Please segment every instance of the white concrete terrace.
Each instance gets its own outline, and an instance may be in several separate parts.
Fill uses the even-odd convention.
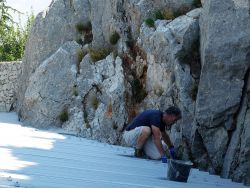
[[[241,188],[246,187],[241,184],[233,182],[227,179],[222,179],[218,176],[210,175],[206,172],[202,172],[196,169],[192,169],[187,183],[180,183],[166,180],[167,165],[157,161],[133,158],[133,149],[119,146],[110,145],[69,135],[61,134],[57,131],[46,131],[28,127],[23,127],[17,118],[16,113],[0,113],[0,188],[7,188],[19,187],[26,188],[109,188],[113,187],[122,188],[184,188]]]

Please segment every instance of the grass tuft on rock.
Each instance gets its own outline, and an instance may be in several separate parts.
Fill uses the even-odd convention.
[[[156,20],[159,19],[160,20],[164,20],[165,19],[163,13],[159,10],[157,10],[154,14]]]
[[[98,108],[99,104],[99,102],[96,96],[92,96],[91,100],[91,104],[94,109],[96,110]]]
[[[67,110],[63,110],[59,115],[59,120],[63,123],[67,121],[68,121],[69,117],[68,112]]]
[[[120,37],[119,33],[115,31],[116,32],[114,32],[110,35],[110,39],[109,37],[110,44],[115,45],[116,45],[118,41],[120,38]]]
[[[163,14],[164,19],[168,20],[172,20],[175,19],[174,15],[174,11],[172,9],[168,8],[164,9],[162,14]]]
[[[108,48],[89,48],[89,52],[91,60],[94,62],[96,62],[103,59],[108,56],[111,52],[112,51]]]
[[[154,27],[155,25],[154,20],[152,18],[148,18],[144,21],[145,23],[148,27]]]
[[[75,29],[76,27],[76,29],[79,33],[90,32],[92,29],[92,25],[90,21],[86,23],[80,23],[76,24]]]

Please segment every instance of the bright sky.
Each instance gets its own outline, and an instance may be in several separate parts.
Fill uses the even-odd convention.
[[[27,15],[30,15],[32,10],[36,16],[39,12],[40,12],[44,10],[48,7],[52,0],[6,0],[7,4],[13,8],[17,9],[18,10],[23,13],[25,14],[23,15],[21,15],[21,20],[23,25],[24,23],[22,22],[25,22],[27,18]],[[16,13],[15,15],[12,15],[15,21],[18,22],[19,22],[19,17]]]

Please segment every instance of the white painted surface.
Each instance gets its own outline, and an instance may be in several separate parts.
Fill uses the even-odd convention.
[[[64,135],[53,132],[39,130],[27,127],[22,127],[15,113],[0,113],[0,188],[7,188],[19,187],[32,188],[109,188],[113,187],[122,188],[150,188],[152,187],[159,188],[241,188],[245,186],[226,179],[222,179],[217,176],[208,175],[208,173],[192,169],[189,179],[187,183],[182,183],[170,181],[166,179],[167,166],[159,161],[155,161],[143,159],[139,159],[132,157],[128,157],[133,155],[133,149],[124,147],[110,145],[72,136]]]

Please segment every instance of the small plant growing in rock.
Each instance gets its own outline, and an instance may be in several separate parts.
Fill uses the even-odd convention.
[[[120,38],[120,37],[119,33],[115,31],[116,32],[114,32],[110,35],[110,39],[109,37],[110,44],[115,45],[116,45],[118,41]]]
[[[74,96],[78,96],[79,94],[77,90],[74,90]]]
[[[127,33],[127,39],[126,44],[131,50],[133,46],[134,46],[135,42],[135,40],[134,40],[132,35],[131,26],[129,26],[127,31],[128,35]]]
[[[98,61],[103,59],[110,54],[111,50],[108,48],[89,48],[89,52],[91,60],[94,62]]]
[[[154,90],[154,92],[158,97],[162,96],[162,95],[164,92],[163,88],[161,87],[157,88]]]
[[[112,103],[111,101],[110,101],[107,108],[106,115],[107,117],[111,118],[113,114]]]
[[[87,44],[91,43],[93,39],[93,35],[91,31],[87,33],[85,33],[84,38],[83,44]]]
[[[75,24],[77,25],[75,27],[78,32],[82,34],[82,33],[86,32],[90,32],[92,29],[92,25],[90,21],[84,24],[82,23]]]
[[[159,10],[155,12],[154,15],[156,20],[159,19],[159,20],[163,20],[164,18],[164,16],[160,10]]]
[[[164,19],[169,20],[173,20],[175,18],[174,15],[174,11],[172,9],[168,8],[163,10],[163,15]]]
[[[197,8],[198,8],[202,7],[201,0],[193,0],[192,3],[193,6]]]
[[[116,122],[113,122],[112,124],[112,128],[115,130],[119,129],[118,128],[118,126]]]
[[[85,27],[83,23],[78,23],[78,25],[77,23],[75,27],[76,29],[79,33],[85,32],[84,31],[84,29]]]
[[[84,41],[80,38],[79,38],[75,41],[82,46],[84,45]]]
[[[59,115],[59,119],[62,123],[68,121],[69,117],[68,112],[67,110],[63,110]]]
[[[145,23],[148,27],[154,27],[155,25],[154,20],[152,18],[148,18],[144,21]]]
[[[198,89],[198,84],[194,83],[192,86],[190,93],[190,95],[193,101],[195,101],[197,97]]]
[[[141,84],[139,79],[135,78],[131,83],[132,90],[133,100],[137,103],[138,103],[142,102],[147,95],[147,91],[143,88],[142,84]]]
[[[96,96],[92,96],[91,101],[91,103],[92,107],[96,110],[98,108],[99,102]]]
[[[88,121],[85,125],[85,127],[88,129],[92,127],[90,125]]]
[[[87,129],[90,128],[91,128],[91,127],[88,120],[88,114],[86,110],[84,110],[83,115],[83,120],[84,118],[85,125]]]
[[[191,10],[191,8],[187,6],[184,6],[184,5],[178,8],[178,9],[174,11],[173,16],[174,14],[174,18],[176,18],[180,16],[184,15]]]
[[[78,96],[79,94],[77,88],[77,86],[74,86],[73,89],[73,94],[74,96]]]

